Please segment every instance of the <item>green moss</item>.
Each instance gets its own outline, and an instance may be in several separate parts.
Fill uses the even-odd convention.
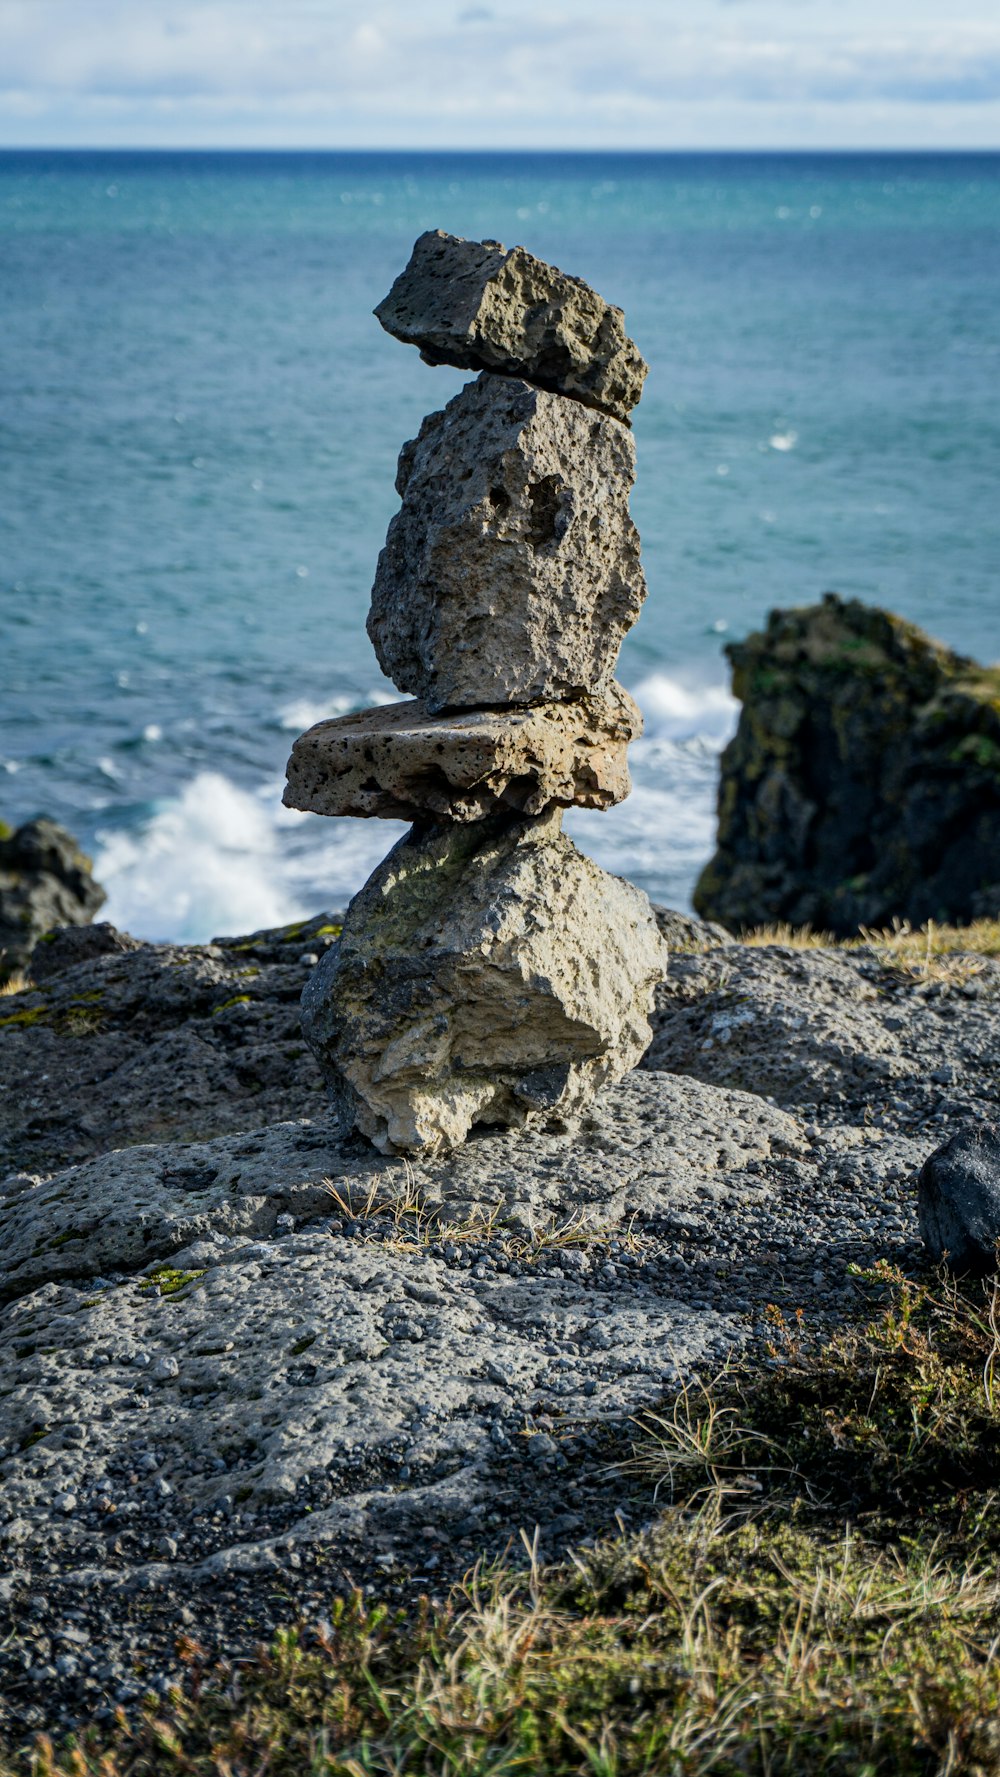
[[[1000,774],[1000,743],[986,735],[975,733],[967,735],[948,751],[949,762],[962,766],[973,765],[982,770]]]
[[[180,1296],[196,1287],[206,1274],[205,1269],[186,1271],[167,1266],[161,1266],[148,1273],[147,1278],[139,1287],[141,1294],[157,1294],[162,1297],[168,1298]]]
[[[25,1028],[45,1022],[46,1013],[44,1008],[35,1008],[20,1011],[0,1017],[0,1029],[16,1027]]]
[[[12,837],[14,830],[6,821],[0,819],[0,841],[6,840]]]
[[[342,934],[343,927],[339,924],[326,924],[317,928],[313,936],[332,936],[337,937]]]
[[[231,997],[213,1009],[213,1016],[216,1016],[230,1008],[236,1006],[250,1003],[250,996],[246,994]]]

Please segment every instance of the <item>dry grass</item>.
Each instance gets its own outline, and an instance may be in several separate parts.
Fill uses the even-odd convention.
[[[845,943],[827,932],[815,932],[809,923],[798,928],[782,922],[754,927],[740,934],[739,942],[750,947],[774,947],[778,946],[802,950],[831,948]]]
[[[883,968],[904,980],[960,985],[983,972],[985,957],[1000,956],[1000,921],[980,920],[966,927],[939,925],[932,921],[916,931],[906,921],[895,921],[891,927],[878,932],[862,927],[861,940]]]
[[[0,982],[0,998],[31,990],[34,984],[23,971],[16,970],[5,980]]]
[[[494,1245],[506,1258],[529,1265],[553,1250],[607,1248],[615,1241],[626,1252],[638,1254],[645,1244],[634,1228],[634,1217],[624,1229],[617,1220],[600,1221],[584,1214],[574,1214],[561,1221],[554,1216],[538,1220],[525,1228],[514,1228],[504,1220],[504,1204],[476,1205],[468,1217],[451,1219],[437,1204],[428,1204],[418,1189],[410,1165],[404,1161],[404,1191],[393,1195],[383,1195],[376,1181],[357,1199],[348,1187],[325,1181],[333,1202],[346,1219],[368,1227],[383,1246],[396,1251],[420,1251],[441,1243],[469,1246]]]

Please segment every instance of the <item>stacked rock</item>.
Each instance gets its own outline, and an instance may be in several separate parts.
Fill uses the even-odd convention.
[[[423,358],[481,372],[402,449],[396,486],[403,500],[378,563],[368,627],[381,667],[412,701],[321,723],[297,740],[288,768],[285,804],[326,814],[405,818],[414,824],[350,904],[340,941],[314,970],[303,998],[303,1027],[339,1102],[344,1126],[357,1128],[384,1151],[437,1151],[462,1142],[474,1124],[512,1125],[571,1112],[638,1062],[650,1039],[647,1013],[667,955],[646,895],[581,855],[560,828],[567,805],[605,809],[629,794],[626,745],[642,729],[638,708],[612,677],[622,639],[638,615],[645,593],[637,533],[627,510],[635,457],[627,415],[639,397],[647,368],[624,330],[623,315],[583,283],[517,249],[437,233],[426,233],[376,314],[387,331],[420,347]]]

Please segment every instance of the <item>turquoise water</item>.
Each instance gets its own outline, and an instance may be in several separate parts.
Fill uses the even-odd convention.
[[[332,822],[280,811],[282,769],[292,736],[307,722],[388,696],[363,629],[375,560],[397,500],[392,483],[398,446],[463,383],[463,373],[427,368],[370,316],[424,227],[522,242],[619,301],[652,370],[634,423],[640,467],[634,505],[651,593],[619,674],[644,705],[648,736],[633,749],[634,797],[608,816],[572,815],[570,829],[595,857],[681,905],[712,842],[716,756],[734,721],[720,646],[759,624],[771,605],[811,602],[829,587],[891,606],[980,659],[1000,656],[998,465],[1000,461],[1000,156],[83,154],[0,153],[0,622],[0,816],[16,822],[43,810],[65,821],[95,851],[112,918],[144,936],[192,936],[298,916],[353,892],[399,830],[387,823]]]

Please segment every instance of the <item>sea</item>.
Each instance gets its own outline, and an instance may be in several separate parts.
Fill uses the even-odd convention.
[[[993,154],[229,153],[0,152],[0,817],[14,825],[43,812],[68,826],[93,856],[112,921],[144,938],[198,941],[343,906],[403,829],[392,822],[332,820],[282,810],[283,767],[294,736],[313,721],[394,698],[366,639],[365,618],[376,559],[398,499],[393,486],[398,449],[464,382],[467,373],[426,366],[371,316],[425,228],[525,245],[618,302],[651,369],[634,425],[639,469],[632,506],[641,534],[649,600],[622,650],[619,676],[645,710],[646,734],[632,747],[633,796],[611,813],[571,813],[566,825],[582,848],[665,903],[684,908],[713,843],[719,754],[737,720],[723,647],[763,624],[769,609],[811,603],[831,589],[901,612],[952,646],[986,661],[1000,657],[1000,156]]]

